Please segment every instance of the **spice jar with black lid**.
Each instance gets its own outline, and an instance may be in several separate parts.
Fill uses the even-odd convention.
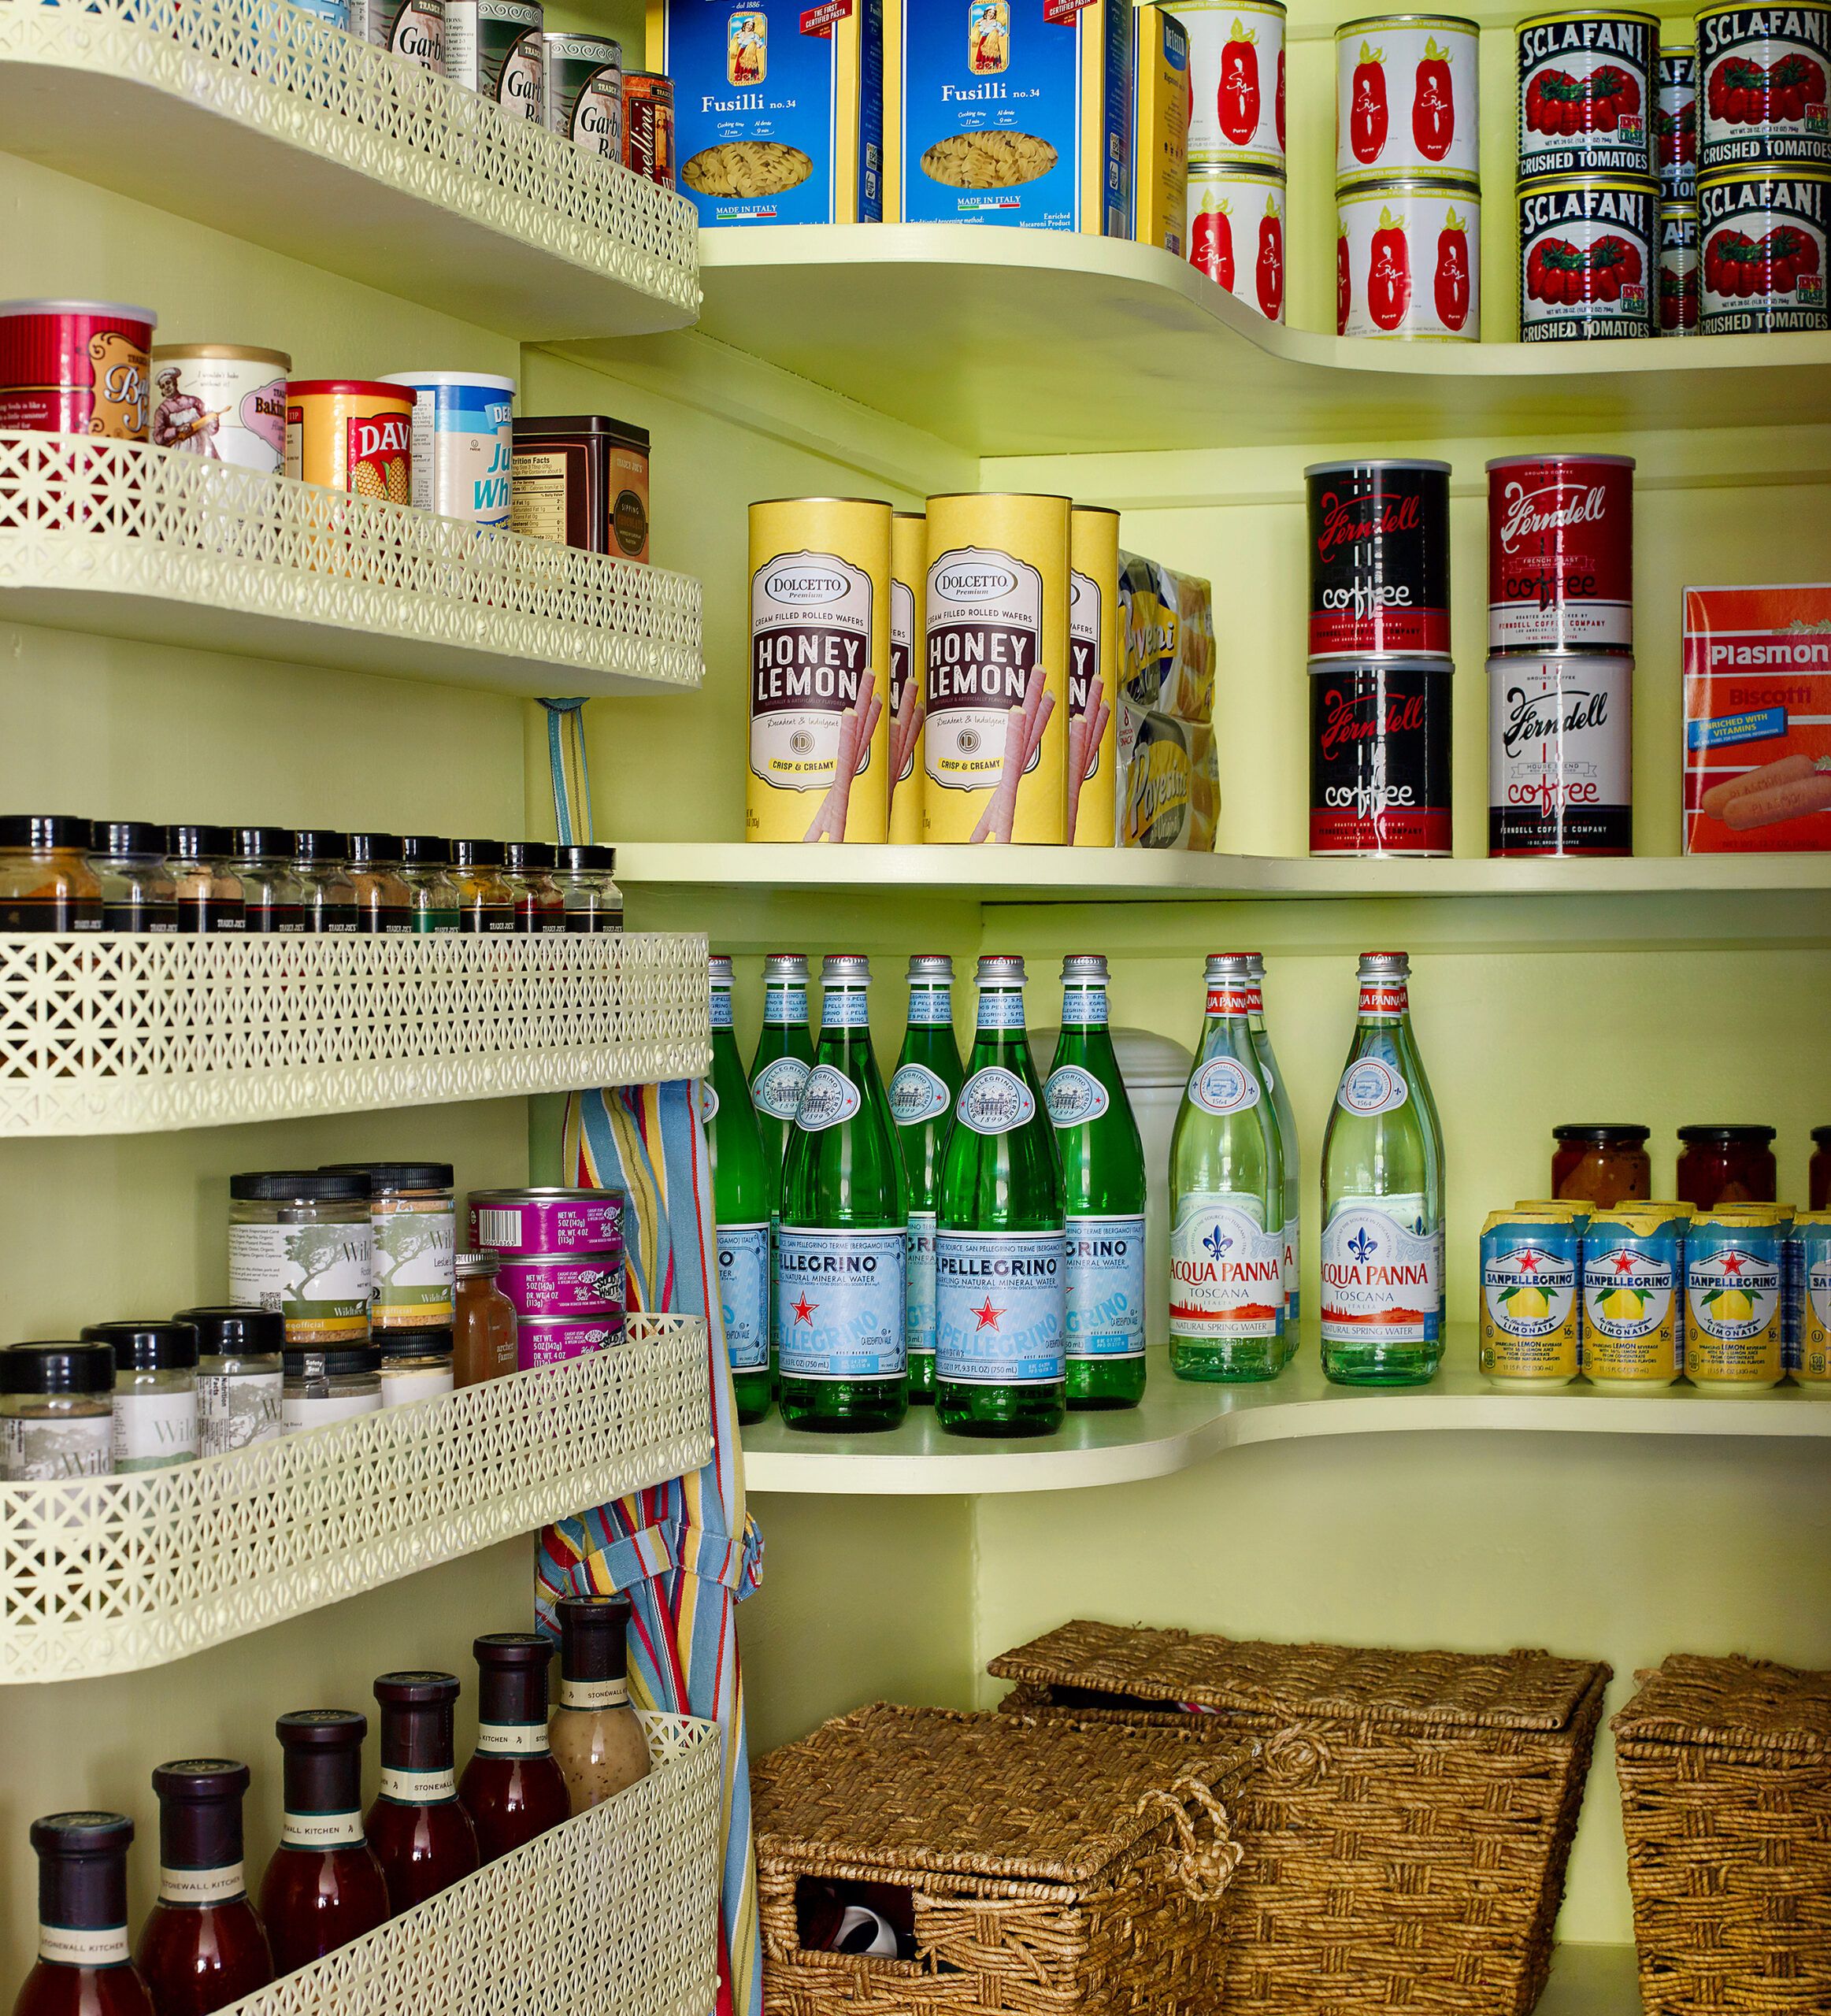
[[[325,829],[301,829],[293,835],[293,868],[300,885],[302,927],[307,933],[354,934],[361,928],[355,890],[344,866],[349,846],[348,835]]]
[[[245,928],[249,934],[299,933],[304,930],[302,888],[292,866],[293,835],[277,826],[231,828],[232,855],[228,866],[240,880],[243,887]]]
[[[174,879],[177,928],[180,932],[198,934],[246,931],[246,920],[243,883],[228,866],[232,848],[229,829],[218,825],[174,825],[166,829],[167,863]]]
[[[378,832],[351,832],[348,840],[348,871],[356,902],[359,931],[374,935],[408,934],[413,929],[413,895],[402,873],[402,841],[398,836]]]
[[[51,1340],[17,1343],[0,1351],[0,1482],[50,1482],[110,1474],[113,1469],[113,1351],[106,1343]]]
[[[200,1456],[208,1457],[279,1439],[283,1432],[281,1417],[284,1321],[279,1313],[254,1306],[217,1306],[181,1310],[174,1320],[195,1327],[198,1338],[198,1443]]]
[[[10,815],[0,817],[0,933],[46,932],[64,933],[99,930],[102,928],[102,886],[86,858],[92,836],[90,821],[61,815]]]
[[[106,1343],[114,1351],[113,1467],[117,1474],[153,1470],[194,1462],[198,1455],[198,1332],[191,1324],[174,1321],[119,1321],[87,1326],[81,1333],[84,1340]]]
[[[284,1352],[283,1432],[290,1434],[380,1411],[382,1404],[379,1354],[372,1347],[339,1348],[289,1347]]]
[[[136,934],[175,932],[177,928],[176,884],[167,864],[164,830],[150,821],[97,821],[92,823],[90,865],[101,887],[103,929]]]
[[[412,929],[418,934],[456,932],[461,929],[461,899],[458,886],[450,874],[451,853],[450,841],[440,836],[403,835],[400,841],[402,875],[412,900]]]
[[[237,1304],[277,1310],[283,1317],[287,1347],[364,1347],[369,1343],[373,1262],[369,1178],[361,1172],[281,1171],[239,1173],[231,1177],[228,1252],[231,1299]]]
[[[454,1332],[450,1325],[443,1328],[391,1331],[376,1335],[376,1346],[379,1353],[381,1404],[385,1408],[449,1394],[454,1390]]]
[[[395,1162],[326,1166],[326,1173],[361,1175],[369,1183],[373,1247],[371,1332],[450,1327],[454,1315],[455,1198],[454,1166],[449,1163]]]
[[[512,932],[516,928],[512,891],[502,874],[506,854],[503,843],[482,839],[459,839],[453,842],[453,858],[460,898],[461,928],[468,933],[495,934]]]
[[[613,880],[616,851],[610,845],[562,845],[556,849],[556,881],[564,902],[565,929],[569,932],[615,932],[624,928],[623,895]]]
[[[564,899],[554,879],[557,852],[552,843],[535,841],[508,843],[505,849],[505,879],[510,888],[517,932],[523,933],[562,933],[565,928]]]

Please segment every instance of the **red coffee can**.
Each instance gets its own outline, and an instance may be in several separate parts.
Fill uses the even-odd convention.
[[[1633,643],[1633,458],[1599,453],[1507,457],[1489,461],[1489,647],[1494,652],[1562,650],[1626,650]]]
[[[1311,854],[1446,856],[1451,852],[1451,665],[1448,660],[1364,658],[1356,661],[1311,661],[1309,676],[1311,703],[1311,800],[1310,841]]]
[[[148,354],[158,316],[146,307],[81,300],[40,299],[0,302],[0,429],[66,432],[145,441],[148,426]]]
[[[1381,459],[1313,465],[1306,469],[1310,575],[1309,656],[1358,658],[1377,653],[1433,656],[1449,653],[1448,463],[1437,461]]]

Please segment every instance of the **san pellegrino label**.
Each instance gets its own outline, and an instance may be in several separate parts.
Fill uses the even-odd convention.
[[[943,955],[917,954],[909,963],[907,1027],[888,1095],[906,1174],[907,1202],[905,1242],[905,1338],[913,1384],[925,1394],[931,1383],[935,1349],[936,1210],[942,1165],[963,1073],[954,1034],[951,962]]]
[[[734,1371],[767,1369],[769,1361],[769,1310],[770,1228],[767,1219],[752,1224],[717,1225],[721,1307],[729,1362]]]
[[[772,1058],[753,1078],[751,1088],[754,1104],[758,1113],[781,1122],[791,1124],[797,1115],[810,1068],[806,1061],[791,1055]]]
[[[825,1064],[817,1065],[807,1078],[796,1117],[796,1125],[804,1132],[814,1132],[839,1125],[856,1117],[862,1107],[862,1095],[859,1088],[837,1069]]]
[[[841,1227],[797,1228],[784,1225],[780,1233],[777,1316],[783,1377],[837,1381],[895,1377],[905,1369],[904,1277],[906,1228],[858,1231]]]
[[[963,1086],[955,1109],[958,1124],[981,1135],[1006,1134],[1034,1121],[1037,1110],[1036,1098],[1021,1075],[995,1064],[976,1071]]]
[[[1044,1086],[1045,1102],[1051,1122],[1058,1129],[1084,1125],[1099,1117],[1110,1109],[1110,1097],[1096,1077],[1080,1065],[1068,1065],[1052,1071]]]
[[[936,1213],[932,1210],[911,1210],[907,1217],[905,1236],[905,1332],[906,1354],[912,1362],[922,1356],[932,1358],[935,1350],[936,1298]]]
[[[899,1065],[890,1083],[889,1096],[892,1116],[899,1128],[915,1126],[951,1110],[954,1095],[943,1078],[925,1064],[911,1062]]]
[[[721,1310],[728,1361],[734,1374],[768,1374],[769,1358],[771,1211],[776,1186],[765,1162],[763,1140],[736,1047],[731,1014],[731,963],[720,954],[711,961],[712,1067],[702,1085],[702,1114],[710,1162]],[[754,1401],[754,1412],[766,1404],[767,1395],[740,1393],[740,1406]]]
[[[1142,1214],[1068,1214],[1066,1225],[1066,1353],[1069,1358],[1142,1358],[1145,1349],[1144,1266],[1145,1219]]]
[[[1061,1232],[945,1232],[937,1239],[936,1343],[938,1377],[960,1384],[1032,1385],[1058,1381],[1064,1376],[1066,1348],[1064,1242]]]

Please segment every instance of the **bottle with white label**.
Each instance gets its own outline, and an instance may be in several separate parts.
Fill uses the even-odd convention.
[[[912,955],[908,965],[909,1006],[906,1036],[888,1093],[908,1186],[907,1233],[906,1241],[906,1330],[910,1398],[913,1403],[932,1404],[935,1384],[935,1217],[944,1153],[953,1122],[953,1108],[964,1074],[953,1029],[952,959],[945,954]]]
[[[774,1330],[777,1303],[776,1242],[780,1227],[780,1199],[784,1167],[802,1089],[813,1064],[814,1052],[808,1020],[808,961],[803,954],[777,954],[765,957],[764,974],[765,995],[762,1025],[751,1066],[750,1088],[761,1139],[771,1217],[770,1336],[772,1390],[777,1386],[780,1340]]]
[[[1062,1027],[1043,1093],[1062,1166],[1065,1210],[1066,1401],[1070,1410],[1121,1408],[1137,1406],[1146,1384],[1144,1277],[1146,1175],[1141,1136],[1128,1099],[1108,1026],[1106,961],[1102,955],[1077,954],[1064,958]]]
[[[766,1415],[773,1395],[769,1340],[770,1214],[777,1184],[766,1173],[762,1138],[749,1086],[736,1047],[733,1024],[732,960],[718,954],[709,960],[711,1070],[701,1084],[701,1111],[710,1166],[722,1326],[740,1425],[754,1423]]]
[[[1066,1410],[1066,1302],[1065,1213],[1061,1158],[1029,1048],[1024,1014],[1025,962],[1017,956],[987,955],[978,960],[976,1036],[945,1157],[936,1231],[936,1414],[944,1430],[972,1436],[1006,1437],[1048,1435],[1062,1426]]]
[[[1172,1136],[1169,1356],[1173,1370],[1186,1380],[1218,1382],[1258,1382],[1275,1377],[1284,1366],[1284,1232],[1285,1195],[1281,1136],[1272,1097],[1252,1036],[1251,955],[1211,955],[1206,962],[1205,1017],[1202,1039]]]
[[[1256,952],[1248,954],[1249,1026],[1252,1043],[1270,1099],[1277,1126],[1284,1176],[1283,1260],[1284,1314],[1283,1358],[1286,1364],[1295,1355],[1300,1342],[1301,1200],[1301,1154],[1294,1110],[1284,1077],[1279,1068],[1265,1019],[1263,1006],[1264,958]]]
[[[561,1636],[561,1675],[558,1701],[549,1724],[550,1747],[564,1777],[575,1815],[612,1798],[647,1774],[651,1762],[643,1725],[630,1703],[627,1668],[627,1632],[632,1605],[621,1595],[562,1596],[555,1606]]]
[[[246,1892],[243,1858],[243,1800],[251,1777],[246,1764],[225,1758],[195,1758],[165,1763],[153,1772],[152,1783],[161,1807],[158,1898],[139,1934],[135,1957],[160,2014],[225,2009],[274,1979],[273,1962],[266,1933]]]
[[[1444,1168],[1441,1128],[1409,1019],[1407,955],[1375,953],[1359,960],[1359,1018],[1329,1116],[1322,1154],[1321,1354],[1329,1379],[1348,1384],[1409,1385],[1426,1383],[1436,1374],[1442,1354]]]
[[[30,1831],[31,1846],[39,1858],[39,1902],[37,1961],[26,1976],[13,2007],[15,2016],[155,2016],[146,1981],[131,1958],[127,1929],[126,1856],[135,1833],[132,1820],[115,1813],[85,1811],[54,1814],[33,1821]]]
[[[481,1860],[476,1831],[456,1792],[454,1714],[461,1686],[457,1676],[439,1670],[386,1673],[375,1681],[382,1770],[380,1792],[365,1820],[365,1835],[384,1873],[392,1912],[398,1915],[476,1871]]]
[[[780,1413],[788,1427],[846,1432],[891,1429],[904,1418],[908,1406],[905,1336],[905,1255],[908,1189],[889,1101],[873,1056],[869,1025],[869,960],[856,954],[828,955],[823,962],[822,1027],[814,1067],[806,1081],[783,1174],[777,1309],[780,1355]]]
[[[490,1862],[570,1818],[572,1809],[565,1781],[550,1751],[548,1735],[548,1673],[553,1649],[548,1639],[536,1632],[509,1632],[480,1636],[473,1644],[480,1670],[479,1721],[476,1751],[459,1781],[458,1795],[475,1825],[482,1862]]]
[[[153,1470],[194,1462],[198,1455],[198,1332],[189,1324],[174,1321],[113,1321],[86,1327],[80,1334],[85,1341],[106,1343],[113,1350],[116,1366],[113,1407],[113,1466],[117,1474]]]
[[[276,1732],[284,1751],[281,1842],[269,1861],[260,1889],[260,1913],[269,1940],[276,1976],[284,1976],[385,1924],[391,1913],[384,1874],[365,1838],[361,1797],[361,1753],[368,1720],[360,1711],[328,1709],[291,1712],[278,1718]]]

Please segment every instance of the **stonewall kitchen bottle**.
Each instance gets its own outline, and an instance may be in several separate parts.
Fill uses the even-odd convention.
[[[1284,1362],[1288,1363],[1296,1353],[1300,1340],[1300,1229],[1301,1157],[1294,1111],[1284,1078],[1280,1071],[1265,1021],[1262,996],[1264,959],[1256,953],[1248,954],[1248,1021],[1254,1049],[1275,1115],[1284,1177],[1283,1238],[1284,1331],[1282,1345]]]
[[[1062,1167],[1066,1224],[1065,1338],[1067,1405],[1072,1409],[1134,1407],[1143,1396],[1146,1381],[1144,1269],[1146,1177],[1141,1137],[1126,1094],[1108,1027],[1106,960],[1101,955],[1077,954],[1064,958],[1062,1025],[1043,1095]]]
[[[550,1752],[548,1729],[548,1673],[554,1647],[539,1632],[487,1634],[473,1640],[473,1653],[480,1668],[476,1750],[459,1781],[458,1796],[474,1825],[482,1862],[491,1862],[571,1817],[571,1803],[564,1776]]]
[[[13,2016],[155,2016],[146,1981],[131,1958],[127,1925],[126,1856],[135,1833],[132,1820],[117,1814],[82,1810],[35,1819],[30,1829],[31,1846],[39,1858],[39,1924],[36,1963],[27,1974],[13,2005]]]
[[[770,1199],[772,1249],[770,1299],[772,1373],[776,1374],[780,1340],[774,1329],[777,1307],[774,1241],[780,1223],[779,1207],[784,1166],[802,1089],[813,1063],[813,1046],[808,1028],[808,964],[804,954],[769,954],[764,964],[765,999],[762,1025],[751,1069],[751,1093],[760,1132]]]
[[[890,1105],[873,1054],[869,1025],[869,960],[843,954],[824,959],[822,1027],[815,1062],[804,1087],[783,1173],[777,1295],[782,1421],[790,1427],[840,1430],[890,1429],[905,1418],[908,1403],[904,1333],[907,1186]]]
[[[276,1975],[285,1975],[361,1936],[386,1922],[391,1911],[385,1877],[365,1837],[361,1801],[361,1748],[367,1731],[367,1718],[356,1710],[324,1710],[290,1712],[278,1718],[276,1732],[284,1752],[281,1843],[269,1862],[260,1890],[260,1912],[270,1943]]]
[[[1199,1048],[1173,1132],[1171,1154],[1172,1217],[1169,1358],[1179,1377],[1203,1381],[1255,1381],[1274,1378],[1288,1360],[1284,1340],[1284,1221],[1286,1206],[1280,1128],[1250,1025],[1254,988],[1251,955],[1210,955],[1206,967],[1206,1014]]]
[[[142,1928],[135,1954],[160,2016],[209,2016],[272,1981],[275,1969],[265,1931],[246,1894],[243,1866],[243,1800],[251,1777],[246,1765],[231,1759],[199,1758],[166,1763],[155,1770],[151,1780],[161,1807],[158,1898]]]
[[[1066,1414],[1064,1215],[1062,1163],[1029,1051],[1023,1010],[1024,960],[995,954],[978,960],[977,1034],[945,1157],[936,1229],[936,1414],[945,1430],[978,1436],[1047,1435],[1060,1427]]]
[[[469,1816],[458,1801],[455,1780],[454,1715],[461,1685],[456,1675],[440,1671],[405,1671],[383,1674],[373,1684],[378,1706],[381,1772],[380,1792],[365,1821],[365,1834],[386,1878],[391,1911],[396,1916],[476,1871],[480,1861],[477,1836]]]
[[[1409,1022],[1407,954],[1374,953],[1359,959],[1359,1019],[1329,1117],[1322,1155],[1321,1352],[1326,1377],[1342,1384],[1398,1385],[1425,1384],[1436,1372],[1443,1349],[1444,1157],[1440,1125]]]
[[[770,1210],[776,1188],[765,1172],[762,1136],[734,1037],[732,999],[732,961],[721,954],[710,959],[712,1069],[701,1086],[702,1113],[710,1162],[722,1321],[740,1425],[763,1419],[773,1395],[769,1346]]]
[[[942,1167],[956,1098],[964,1076],[952,1026],[952,958],[932,954],[911,956],[908,966],[909,1007],[906,1031],[897,1068],[889,1085],[889,1100],[901,1147],[908,1189],[907,1236],[906,1243],[906,1333],[910,1401],[932,1404],[935,1383],[935,1228]]]

